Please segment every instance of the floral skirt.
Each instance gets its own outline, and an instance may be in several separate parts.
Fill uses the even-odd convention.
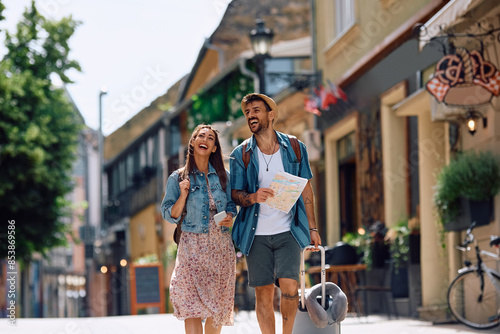
[[[170,296],[174,309],[174,315],[180,320],[191,318],[212,318],[214,326],[230,326],[234,324],[233,317],[235,282],[235,269],[236,261],[235,252],[230,233],[222,233],[220,228],[215,222],[213,218],[214,211],[210,211],[209,233],[193,233],[183,231],[179,244],[175,267],[172,277],[170,288]]]

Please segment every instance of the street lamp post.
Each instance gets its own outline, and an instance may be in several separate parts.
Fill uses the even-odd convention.
[[[100,199],[100,224],[99,229],[101,229],[104,222],[104,209],[103,188],[103,181],[104,165],[103,142],[102,109],[102,100],[103,96],[107,94],[107,90],[105,88],[101,88],[99,95],[99,168],[99,177]]]
[[[256,69],[259,79],[259,93],[266,94],[265,79],[265,59],[269,57],[269,52],[271,47],[274,34],[272,30],[266,27],[264,22],[260,17],[256,21],[256,28],[251,30],[250,35],[251,44],[255,55]]]

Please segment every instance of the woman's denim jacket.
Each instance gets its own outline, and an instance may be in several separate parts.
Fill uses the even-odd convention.
[[[190,183],[190,191],[186,201],[186,215],[182,224],[182,231],[198,233],[208,233],[209,229],[209,201],[207,189],[207,184],[204,173],[198,171],[189,173]],[[231,188],[229,176],[229,172],[226,172],[228,178],[225,192],[222,188],[217,173],[211,164],[209,164],[208,183],[217,208],[217,212],[226,211],[226,213],[232,213],[234,218],[237,212],[235,203],[231,200]],[[180,195],[180,190],[178,178],[178,171],[174,171],[169,177],[167,182],[165,195],[161,205],[161,210],[163,218],[171,223],[177,224],[182,215],[175,219],[171,215],[172,206],[175,204]],[[222,232],[229,233],[229,228],[222,226]]]

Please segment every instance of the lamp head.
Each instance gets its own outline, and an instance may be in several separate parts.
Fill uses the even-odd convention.
[[[476,124],[475,120],[471,118],[472,119],[468,119],[467,124],[469,131],[471,135],[474,135],[476,131]]]
[[[477,130],[478,125],[477,124],[479,119],[483,119],[483,127],[486,128],[487,126],[487,118],[484,116],[479,112],[475,110],[468,110],[466,114],[465,118],[470,135],[474,135]]]
[[[253,51],[254,51],[255,55],[268,55],[271,47],[272,41],[274,34],[272,30],[266,27],[264,22],[260,17],[256,21],[256,28],[251,30],[250,34],[250,38]]]

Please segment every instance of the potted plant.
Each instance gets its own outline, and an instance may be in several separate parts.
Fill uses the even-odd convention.
[[[463,230],[469,227],[472,222],[476,220],[477,226],[490,224],[492,216],[492,199],[500,190],[500,169],[498,159],[490,152],[479,152],[469,151],[459,153],[453,161],[448,165],[443,168],[438,175],[434,196],[434,203],[437,209],[440,220],[443,225],[445,230],[449,231],[458,230]]]
[[[395,271],[398,271],[400,267],[408,263],[410,251],[410,245],[409,238],[411,231],[408,225],[408,220],[401,220],[394,226],[390,227],[386,237],[389,241],[389,248]]]
[[[386,241],[385,237],[387,229],[383,223],[379,221],[375,221],[368,227],[366,233],[363,229],[361,233],[346,233],[342,239],[343,242],[356,247],[361,262],[367,265],[368,269],[384,267],[385,261],[389,259],[389,246]]]
[[[370,238],[368,234],[358,232],[354,233],[350,232],[345,234],[342,238],[343,242],[352,246],[356,248],[357,253],[359,260],[359,262],[367,264],[368,267],[371,261],[370,250]]]
[[[410,254],[410,238],[411,230],[408,225],[408,220],[406,219],[400,221],[395,225],[389,228],[386,238],[389,243],[389,248],[391,256],[392,266],[392,271],[390,272],[391,278],[391,290],[394,298],[405,298],[409,296],[409,287],[408,266]]]

